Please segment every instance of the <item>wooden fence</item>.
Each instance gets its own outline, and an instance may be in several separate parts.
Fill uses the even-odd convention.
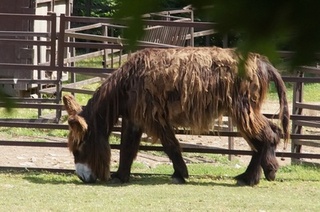
[[[73,77],[72,83],[68,85],[63,85],[61,80],[63,72],[88,74],[94,76],[89,82],[95,82],[101,78],[108,77],[108,75],[114,71],[113,65],[115,61],[121,63],[124,59],[122,52],[123,52],[126,46],[126,40],[120,37],[116,37],[110,36],[109,32],[114,28],[122,29],[126,27],[124,22],[116,22],[112,19],[103,18],[71,17],[62,14],[58,19],[54,13],[45,16],[0,14],[0,18],[15,18],[48,21],[51,26],[47,33],[27,32],[12,32],[0,31],[0,45],[4,42],[20,43],[24,45],[33,46],[47,46],[51,56],[50,57],[48,63],[32,65],[30,64],[22,64],[0,63],[0,70],[4,69],[13,71],[18,69],[29,70],[37,70],[40,72],[46,70],[57,71],[57,80],[4,79],[0,79],[0,84],[31,83],[37,84],[39,88],[38,92],[39,98],[35,99],[31,98],[15,98],[16,102],[14,107],[19,108],[30,108],[39,110],[39,118],[33,119],[0,119],[0,127],[6,127],[34,128],[45,129],[56,129],[67,130],[68,126],[60,122],[63,109],[61,102],[61,98],[62,92],[83,93],[92,94],[92,91],[85,90],[77,88],[85,82],[75,82]],[[316,76],[320,72],[318,68],[312,67],[301,67],[299,74],[295,77],[283,77],[284,81],[294,83],[293,113],[291,117],[292,123],[292,152],[277,152],[277,156],[300,159],[301,158],[320,158],[320,154],[301,153],[301,145],[309,145],[318,146],[317,140],[320,140],[320,135],[312,134],[303,134],[303,127],[319,127],[320,116],[303,115],[303,110],[307,109],[320,110],[319,106],[308,104],[303,102],[303,85],[306,83],[320,83],[320,78]],[[187,40],[199,36],[204,36],[212,34],[214,23],[193,22],[189,20],[185,21],[145,20],[145,25],[152,29],[157,29],[161,26],[173,27],[177,28],[182,27],[183,40]],[[237,150],[232,148],[232,138],[228,149],[220,149],[213,147],[183,147],[184,152],[195,152],[234,155],[251,155],[251,151]],[[13,146],[61,147],[66,149],[66,142],[33,142],[0,140],[0,145]],[[85,67],[77,67],[72,64],[85,58],[102,55],[104,58],[99,68]],[[176,46],[169,44],[163,44],[149,40],[138,41],[139,48],[153,47],[166,48]],[[240,137],[240,133],[227,130],[218,132],[214,131],[207,134],[213,136],[230,137],[229,138]],[[42,109],[51,109],[56,111],[54,118],[40,118]],[[93,53],[86,53],[82,55],[75,55],[74,50],[78,48],[96,49]],[[152,150],[157,151],[163,149],[158,146],[141,146],[139,150]],[[97,29],[101,29],[102,35],[90,34],[86,33],[90,29]],[[45,94],[52,93],[52,98],[40,98]],[[52,84],[53,88],[43,89],[44,84]],[[285,57],[290,56],[291,52],[280,52]],[[302,73],[313,73],[315,76],[307,77]],[[179,134],[189,133],[184,130],[176,132]],[[270,118],[274,118],[274,114],[264,114]],[[119,145],[112,145],[112,148],[119,149]],[[120,127],[115,127],[113,131],[119,131]],[[46,37],[46,41],[37,38],[40,37]],[[72,28],[66,26],[78,25]],[[191,31],[186,34],[187,28]],[[57,19],[59,28],[57,31]],[[4,104],[0,102],[2,108]]]

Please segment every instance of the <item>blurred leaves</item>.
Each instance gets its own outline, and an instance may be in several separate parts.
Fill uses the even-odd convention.
[[[12,112],[12,108],[13,108],[15,103],[13,99],[9,98],[4,92],[2,88],[0,88],[0,99],[2,103],[3,101],[4,107],[6,110],[6,112]]]
[[[284,45],[282,50],[288,50],[297,52],[291,60],[293,66],[311,63],[315,60],[315,54],[320,48],[319,29],[320,14],[318,10],[320,7],[320,1],[312,0],[303,1],[275,0],[262,0],[258,1],[246,0],[231,1],[233,0],[214,0],[214,6],[211,11],[206,11],[210,13],[211,20],[219,23],[217,30],[226,33],[233,31],[241,33],[241,38],[242,42],[238,45],[241,51],[246,52],[251,51],[261,53],[266,55],[270,58],[275,58],[275,51],[279,49],[279,44]]]
[[[125,21],[125,25],[129,27],[124,30],[124,36],[129,39],[128,41],[129,47],[130,49],[134,49],[136,45],[136,41],[140,39],[143,35],[144,34],[143,27],[143,21],[141,17],[141,15],[148,13],[160,11],[162,9],[159,3],[160,2],[149,0],[119,0],[118,3],[118,7],[115,16],[116,19],[124,19]]]
[[[320,29],[319,25],[320,21],[320,1],[316,0],[298,0],[294,1],[290,0],[230,0],[184,0],[185,6],[191,4],[195,9],[195,13],[202,21],[212,21],[218,23],[216,30],[221,33],[236,33],[241,35],[237,47],[242,53],[255,52],[263,54],[267,56],[272,60],[277,58],[276,49],[295,51],[295,54],[291,61],[291,67],[308,64],[316,60],[315,53],[320,50]],[[147,13],[164,10],[168,4],[173,4],[173,0],[167,1],[163,0],[159,1],[145,0],[118,0],[119,6],[116,16],[119,18],[129,17],[126,23],[129,27],[125,35],[129,40],[131,48],[135,45],[135,41],[143,36],[143,22],[140,15]]]

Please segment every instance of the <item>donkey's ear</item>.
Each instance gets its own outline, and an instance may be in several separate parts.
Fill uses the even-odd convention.
[[[75,96],[69,95],[65,95],[63,96],[63,100],[65,107],[66,111],[68,112],[69,116],[71,115],[75,115],[81,112],[82,110],[82,108],[80,104],[76,102],[75,98],[73,97]]]
[[[73,136],[79,138],[77,139],[82,139],[83,136],[86,131],[87,131],[88,127],[88,126],[84,118],[78,115],[69,115],[68,122],[70,129],[72,132]]]
[[[73,152],[78,149],[83,139],[88,127],[86,122],[84,118],[76,114],[77,115],[69,115],[68,119],[69,129],[70,131],[68,137],[68,147],[71,152]]]

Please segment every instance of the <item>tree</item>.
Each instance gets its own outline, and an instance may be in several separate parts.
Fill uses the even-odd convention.
[[[111,17],[113,16],[115,11],[115,7],[117,4],[117,0],[75,0],[74,3],[73,14],[77,16],[84,16],[103,17]]]

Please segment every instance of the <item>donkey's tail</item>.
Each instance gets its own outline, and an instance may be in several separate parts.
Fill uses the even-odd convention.
[[[290,135],[289,130],[289,125],[290,117],[289,113],[288,104],[286,93],[286,87],[277,69],[272,66],[268,61],[267,63],[267,68],[269,75],[274,82],[278,95],[280,107],[279,118],[281,121],[283,133],[284,143],[284,149],[286,149],[289,139]]]

